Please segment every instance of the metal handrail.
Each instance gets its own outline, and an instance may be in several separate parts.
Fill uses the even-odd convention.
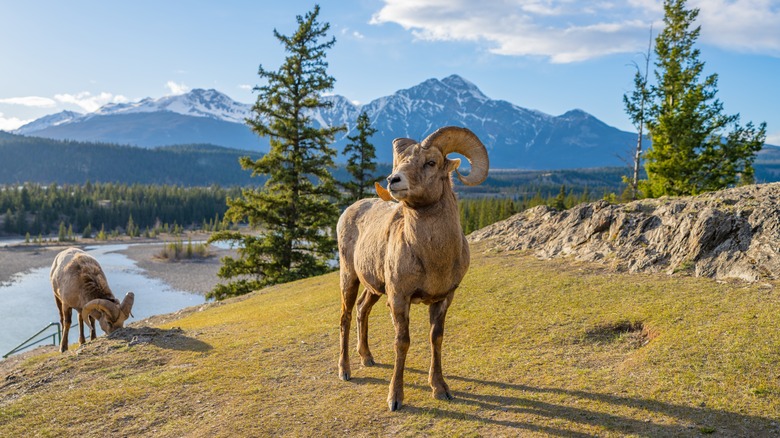
[[[4,359],[11,355],[49,339],[52,338],[52,343],[56,346],[60,341],[62,336],[59,322],[52,322],[35,334],[20,344],[9,352],[2,356]],[[53,326],[57,326],[57,332],[38,339],[33,339],[48,329]]]

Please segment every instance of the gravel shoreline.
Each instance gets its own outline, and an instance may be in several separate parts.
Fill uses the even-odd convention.
[[[86,243],[80,242],[73,246],[83,247],[99,244],[129,244],[128,248],[119,252],[134,260],[147,277],[159,279],[175,289],[205,296],[219,281],[217,273],[221,265],[221,257],[228,255],[235,255],[236,250],[226,250],[213,247],[209,247],[210,257],[200,260],[190,260],[171,262],[159,259],[155,256],[159,254],[166,242],[160,241],[145,242],[115,241],[111,241],[103,243],[90,242]],[[28,245],[13,245],[0,248],[0,285],[6,285],[13,282],[16,275],[25,273],[37,268],[49,268],[57,253],[69,245],[32,246]]]

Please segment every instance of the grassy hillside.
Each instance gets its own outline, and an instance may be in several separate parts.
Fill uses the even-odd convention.
[[[392,326],[386,306],[376,305],[372,318],[370,341],[378,366],[366,369],[353,354],[353,381],[343,382],[337,379],[339,297],[336,273],[267,289],[247,297],[144,322],[63,355],[52,352],[0,364],[0,436],[256,436],[279,435],[306,436],[593,436],[771,436],[780,432],[780,331],[776,330],[780,306],[779,284],[722,283],[682,276],[615,274],[597,267],[565,261],[541,261],[519,253],[485,254],[476,247],[471,268],[449,312],[444,345],[444,373],[456,398],[450,402],[431,399],[428,383],[427,307],[412,306],[412,342],[407,361],[405,407],[391,414],[385,403],[392,365]]]

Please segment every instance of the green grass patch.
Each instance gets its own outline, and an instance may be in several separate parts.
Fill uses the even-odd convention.
[[[473,250],[472,267],[457,292],[447,319],[443,352],[444,374],[456,398],[449,402],[432,399],[427,381],[429,357],[427,306],[414,305],[411,314],[412,341],[407,360],[404,408],[390,414],[385,404],[393,360],[393,327],[383,299],[371,314],[369,342],[378,365],[363,368],[356,353],[352,355],[353,380],[344,383],[337,378],[339,301],[337,273],[277,286],[235,300],[204,307],[151,327],[132,326],[118,336],[102,337],[74,351],[36,356],[4,372],[0,394],[0,436],[249,436],[698,436],[712,433],[725,436],[765,436],[780,433],[780,333],[777,329],[780,301],[777,284],[720,283],[695,277],[614,273],[596,266],[564,261],[542,261],[519,253],[484,254],[480,247]]]

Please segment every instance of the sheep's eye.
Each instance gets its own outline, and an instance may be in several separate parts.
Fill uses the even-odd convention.
[[[426,161],[425,166],[430,167],[434,167],[436,163],[434,163],[436,162],[432,160],[427,162]]]

